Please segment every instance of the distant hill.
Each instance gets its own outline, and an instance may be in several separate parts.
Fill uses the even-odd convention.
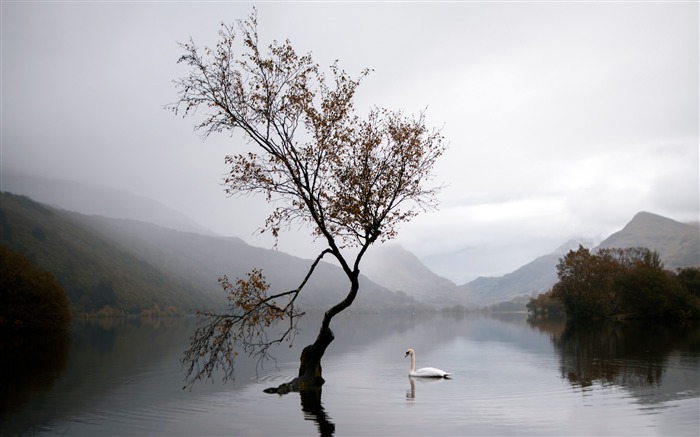
[[[373,247],[364,257],[361,271],[375,282],[391,290],[402,291],[419,301],[438,307],[453,306],[457,304],[467,305],[469,304],[458,296],[456,285],[451,281],[435,274],[429,269],[413,254],[397,244],[389,244],[381,246]]]
[[[556,267],[560,258],[573,249],[578,248],[579,244],[586,245],[591,242],[571,240],[549,254],[539,257],[511,273],[498,277],[481,277],[458,287],[459,293],[463,294],[465,298],[479,305],[484,306],[506,301],[524,295],[529,295],[548,290],[557,280]]]
[[[35,201],[67,210],[92,215],[139,220],[178,230],[210,235],[214,233],[198,224],[181,212],[172,209],[154,200],[139,196],[128,191],[99,186],[89,185],[73,181],[46,178],[4,170],[2,176],[2,191],[8,192],[29,197]]]
[[[285,291],[297,287],[312,263],[281,252],[249,246],[239,239],[209,236],[179,231],[139,221],[92,216],[55,209],[20,196],[2,192],[2,242],[29,256],[36,264],[52,272],[67,290],[74,306],[81,307],[81,299],[90,300],[90,293],[100,291],[100,284],[113,283],[116,306],[132,313],[156,304],[160,306],[171,305],[184,309],[223,304],[223,294],[216,280],[226,274],[231,279],[242,277],[253,268],[261,268],[274,290]],[[336,266],[322,262],[298,299],[305,309],[326,309],[344,298],[349,286],[343,272]],[[406,295],[385,289],[363,277],[360,291],[352,309],[366,311],[421,309],[425,307]]]
[[[612,235],[595,248],[591,240],[571,240],[550,253],[540,257],[505,275],[490,277],[480,277],[460,286],[434,273],[411,253],[397,245],[380,246],[366,255],[363,272],[374,281],[392,290],[400,290],[420,301],[439,307],[459,304],[467,306],[488,306],[518,298],[536,295],[551,288],[557,281],[556,266],[561,258],[571,250],[576,250],[579,245],[593,249],[608,247],[645,247],[658,251],[666,267],[672,269],[680,267],[700,265],[700,240],[698,225],[680,223],[651,213],[640,212],[622,230]]]
[[[423,264],[433,272],[442,277],[448,278],[457,284],[463,284],[472,280],[480,276],[487,276],[496,275],[502,272],[498,266],[512,263],[513,254],[509,254],[504,247],[496,247],[485,245],[475,247],[466,247],[451,252],[434,254],[421,257]]]
[[[592,250],[607,248],[645,247],[658,252],[667,269],[692,266],[700,266],[700,228],[694,225],[681,223],[664,217],[646,212],[640,212],[621,230],[613,234]],[[546,291],[558,281],[556,273],[556,266],[561,258],[570,250],[575,250],[580,244],[591,249],[591,242],[570,241],[550,254],[538,258],[511,273],[498,277],[481,277],[459,287],[459,292],[464,294],[465,298],[479,305],[488,305],[509,300],[527,294],[535,294]]]
[[[260,268],[274,290],[285,291],[298,287],[313,260],[299,258],[279,251],[250,246],[238,238],[209,236],[177,231],[138,221],[72,214],[76,221],[126,250],[132,251],[170,276],[185,279],[218,288],[217,279],[225,274],[231,279],[243,276],[254,268]],[[300,304],[310,308],[326,309],[344,298],[349,289],[349,282],[340,268],[327,262],[321,262],[299,298]],[[380,286],[363,276],[361,280],[361,289],[355,302],[351,308],[366,311],[373,309],[395,309],[418,304],[403,293],[397,293]]]
[[[647,212],[639,212],[623,229],[613,234],[601,243],[597,248],[610,248],[645,247],[658,252],[666,268],[673,269],[681,267],[700,266],[700,229],[697,225],[680,223],[671,219]]]
[[[225,274],[234,279],[259,266],[275,290],[296,288],[311,262],[277,251],[249,246],[240,239],[214,236],[185,216],[158,203],[123,191],[91,187],[73,182],[51,180],[8,173],[3,175],[3,188],[16,187],[19,193],[36,195],[63,209],[55,209],[27,199],[3,193],[1,242],[16,248],[63,280],[76,302],[92,305],[90,294],[105,293],[106,284],[111,283],[122,306],[130,311],[149,307],[155,303],[186,308],[221,301],[222,295],[216,280]],[[410,252],[397,245],[375,246],[368,252],[361,266],[363,275],[361,290],[352,310],[373,311],[463,305],[468,307],[488,305],[548,290],[556,281],[556,265],[561,257],[580,244],[590,248],[593,242],[572,241],[506,275],[490,277],[480,277],[460,286],[434,272]],[[646,247],[658,251],[667,268],[700,265],[700,232],[697,224],[685,224],[650,213],[640,212],[621,230],[604,241],[597,247]],[[346,280],[339,267],[323,262],[299,299],[308,308],[324,309],[342,299],[347,291]],[[465,253],[471,257],[484,260],[478,253]]]
[[[80,312],[96,311],[106,306],[132,314],[157,306],[162,309],[172,306],[182,311],[190,308],[223,304],[223,299],[213,292],[214,288],[203,289],[185,280],[174,280],[134,254],[99,236],[74,221],[70,214],[38,203],[26,197],[0,192],[0,244],[8,246],[24,254],[37,266],[53,273],[68,295],[72,308]]]

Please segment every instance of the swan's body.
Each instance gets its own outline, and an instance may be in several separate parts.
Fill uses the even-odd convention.
[[[411,361],[409,376],[416,377],[448,378],[450,377],[451,373],[448,373],[440,369],[432,367],[428,367],[422,368],[415,370],[415,353],[413,349],[408,349],[406,352],[405,357],[410,355]]]

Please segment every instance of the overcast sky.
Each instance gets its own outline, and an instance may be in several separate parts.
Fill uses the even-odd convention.
[[[122,188],[162,202],[218,233],[238,236],[256,246],[271,247],[270,240],[252,235],[271,209],[260,199],[227,199],[219,183],[226,168],[223,155],[239,151],[240,137],[216,136],[203,142],[192,129],[195,119],[178,117],[162,108],[177,98],[172,80],[187,73],[185,66],[175,64],[181,52],[176,43],[192,38],[200,45],[215,45],[219,24],[246,17],[257,5],[261,41],[290,39],[299,52],[311,52],[318,63],[327,65],[337,58],[341,67],[355,76],[365,67],[374,69],[358,94],[358,110],[375,105],[416,113],[426,107],[428,124],[441,127],[450,147],[436,168],[436,180],[449,186],[440,194],[440,209],[401,227],[398,242],[421,257],[468,248],[503,250],[503,261],[486,273],[505,273],[575,237],[601,239],[622,228],[638,211],[649,211],[681,221],[697,221],[699,208],[699,30],[698,2],[516,2],[378,3],[14,2],[2,1],[2,168]],[[305,235],[283,237],[278,249],[298,255],[313,256]]]

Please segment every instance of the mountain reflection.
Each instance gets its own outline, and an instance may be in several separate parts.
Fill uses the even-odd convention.
[[[678,353],[691,352],[695,355],[700,347],[700,327],[687,327],[677,328],[654,324],[634,323],[606,323],[590,325],[580,325],[534,319],[529,321],[531,326],[549,334],[551,341],[560,355],[561,365],[561,376],[569,381],[572,385],[586,388],[596,384],[605,386],[610,384],[634,388],[665,385],[666,371],[670,357]]]

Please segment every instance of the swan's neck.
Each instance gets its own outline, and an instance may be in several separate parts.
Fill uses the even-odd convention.
[[[413,373],[415,370],[415,356],[412,352],[410,355],[411,363],[410,369],[410,373]]]

